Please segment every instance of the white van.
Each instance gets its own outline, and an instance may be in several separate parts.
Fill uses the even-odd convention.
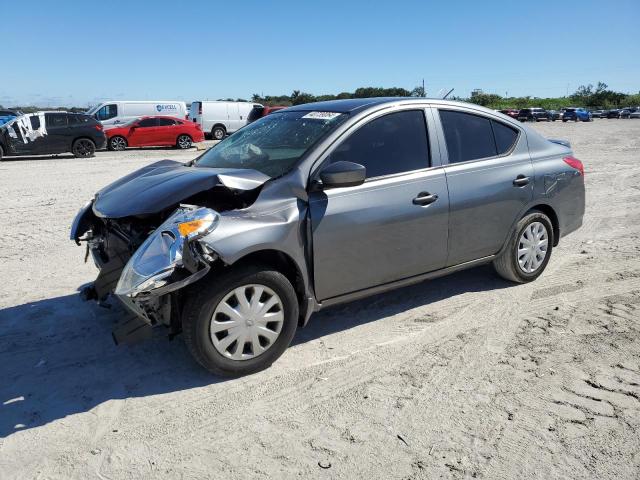
[[[214,139],[220,140],[226,135],[234,132],[249,123],[249,114],[256,108],[262,108],[262,105],[249,102],[211,101],[193,101],[191,104],[189,118],[200,125],[203,132],[210,133]]]
[[[182,119],[188,119],[187,110],[185,102],[177,101],[109,101],[98,104],[86,113],[93,116],[104,125],[113,125],[122,123],[134,118],[145,116],[163,115],[175,117]]]

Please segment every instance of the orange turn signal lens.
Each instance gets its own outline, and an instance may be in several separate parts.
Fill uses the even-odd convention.
[[[191,234],[198,232],[205,229],[210,225],[211,225],[211,221],[206,219],[199,219],[195,220],[178,224],[178,231],[184,238]]]

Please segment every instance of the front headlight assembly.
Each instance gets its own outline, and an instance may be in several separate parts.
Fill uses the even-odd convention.
[[[173,275],[178,270],[184,269],[187,274],[182,277],[192,276],[198,271],[190,249],[190,242],[208,234],[216,228],[220,216],[210,208],[192,208],[182,206],[173,214],[148,237],[129,260],[124,268],[115,290],[115,294],[120,296],[135,297],[142,293],[150,293],[163,287],[176,280]]]

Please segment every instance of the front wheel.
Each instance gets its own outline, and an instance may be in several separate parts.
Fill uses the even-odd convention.
[[[513,230],[506,246],[499,256],[493,261],[494,267],[499,275],[505,279],[518,283],[524,283],[532,281],[542,274],[548,263],[552,252],[554,240],[553,235],[553,229],[550,219],[540,211],[533,211],[522,218]]]
[[[127,141],[124,137],[120,136],[115,136],[109,139],[109,141],[108,146],[110,150],[117,151],[121,151],[126,149],[128,145]]]
[[[74,142],[72,148],[72,152],[76,158],[81,158],[94,157],[96,147],[93,141],[85,138],[81,138]]]
[[[177,147],[181,149],[186,149],[191,148],[192,144],[192,140],[190,136],[185,134],[178,136],[176,144]]]
[[[194,285],[185,305],[182,322],[185,341],[193,357],[206,369],[212,373],[225,376],[235,376],[253,373],[267,368],[286,350],[296,331],[298,319],[298,304],[296,294],[289,280],[278,271],[251,266],[237,268],[217,277],[210,277]]]

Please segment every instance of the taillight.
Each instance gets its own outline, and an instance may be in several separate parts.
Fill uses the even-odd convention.
[[[568,156],[563,158],[563,161],[571,167],[579,171],[581,175],[585,176],[584,175],[584,166],[582,162],[576,158],[572,156]]]
[[[101,131],[103,130],[103,126],[100,124],[96,124],[98,125],[94,125],[94,127],[96,130]]]

